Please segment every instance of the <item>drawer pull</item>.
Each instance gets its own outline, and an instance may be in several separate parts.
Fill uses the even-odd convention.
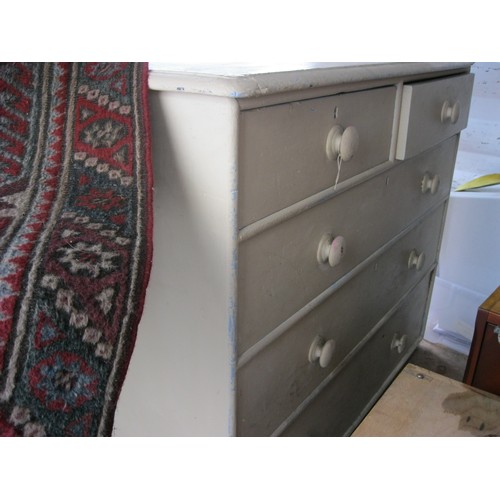
[[[391,349],[397,351],[399,355],[400,354],[404,351],[406,346],[407,340],[407,336],[404,334],[400,336],[401,335],[397,334],[393,337],[391,344]]]
[[[494,330],[494,334],[498,336],[497,337],[498,343],[500,343],[500,326],[495,326]]]
[[[451,124],[455,124],[458,120],[460,115],[460,105],[458,101],[452,104],[451,102],[445,101],[442,107],[441,116],[441,123],[451,122]]]
[[[330,234],[324,234],[319,245],[317,255],[317,259],[320,264],[328,264],[332,267],[334,267],[340,263],[344,256],[346,251],[346,245],[344,237],[340,236],[335,237]]]
[[[423,267],[425,260],[425,255],[423,252],[419,254],[417,250],[413,249],[410,254],[408,261],[408,269],[410,269],[414,268],[418,271],[420,271]]]
[[[339,156],[344,163],[352,159],[359,146],[359,135],[356,128],[353,126],[349,126],[345,129],[339,125],[335,125],[330,131],[327,138],[326,147],[326,151],[327,155],[330,160],[336,160]]]
[[[323,368],[327,367],[330,363],[332,359],[334,353],[335,347],[335,341],[331,339],[327,341],[320,336],[317,336],[311,345],[308,358],[310,363],[315,363],[319,360],[319,366]]]
[[[423,177],[421,185],[421,189],[424,194],[429,191],[432,195],[436,193],[439,187],[440,181],[439,176],[437,175],[432,176],[431,174],[427,173],[425,173],[424,177]]]

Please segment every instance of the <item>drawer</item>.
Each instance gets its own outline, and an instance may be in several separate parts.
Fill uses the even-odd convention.
[[[445,205],[441,205],[438,209],[346,284],[304,318],[244,365],[238,371],[238,397],[237,401],[238,433],[242,435],[270,435],[281,423],[311,392],[330,373],[335,370],[345,358],[392,307],[420,280],[426,275],[435,262]],[[334,341],[334,350],[330,361],[324,368],[317,362],[311,363],[308,358],[310,347],[319,335],[324,343]],[[414,249],[426,257],[422,268],[408,267],[409,256]]]
[[[338,126],[343,128],[354,127],[359,135],[359,145],[351,159],[342,165],[339,182],[357,174],[388,159],[391,143],[396,90],[394,86],[383,88],[301,101],[241,112],[239,130],[240,143],[238,200],[239,210],[239,228],[243,227],[318,192],[334,185],[337,173],[337,158],[328,159],[326,149],[328,136],[333,127]]]
[[[468,118],[474,77],[473,73],[461,76],[439,79],[427,82],[404,85],[396,155],[396,159],[406,159],[419,153],[458,133],[466,127]]]
[[[424,325],[424,314],[426,307],[430,283],[429,279],[424,279],[406,299],[401,307],[376,333],[347,365],[326,386],[281,434],[285,436],[340,436],[350,433],[368,412],[382,392],[391,382],[416,346],[422,334]]]
[[[240,355],[336,281],[359,264],[392,238],[396,236],[414,220],[448,196],[458,138],[455,136],[434,149],[406,162],[398,164],[392,169],[303,213],[242,242],[239,252],[238,301],[238,354]],[[318,263],[317,256],[319,247],[325,234],[340,235],[345,238],[345,251],[343,259],[334,267]],[[438,178],[440,182],[433,195],[431,189],[422,193],[422,179],[426,176],[431,180]]]

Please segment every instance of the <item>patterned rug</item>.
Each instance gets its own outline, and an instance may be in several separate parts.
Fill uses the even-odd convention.
[[[152,254],[152,181],[146,63],[6,63],[0,67],[0,436],[111,436],[115,408],[133,348],[148,281]]]

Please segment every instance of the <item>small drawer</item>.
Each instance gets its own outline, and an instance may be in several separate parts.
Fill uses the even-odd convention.
[[[337,174],[337,158],[335,153],[327,154],[327,148],[332,153],[331,131],[348,131],[342,137],[344,156],[353,156],[344,161],[339,182],[387,160],[389,155],[392,134],[396,89],[392,86],[384,88],[300,101],[241,112],[239,127],[239,138],[240,142],[238,202],[239,206],[239,228],[244,227],[262,218],[334,185]]]
[[[435,263],[444,211],[443,204],[438,209],[373,262],[300,321],[245,364],[238,371],[238,432],[242,435],[270,435],[279,425],[318,385],[326,376],[334,370],[393,306],[403,296],[424,277]],[[413,254],[421,259],[421,265],[411,263]]]
[[[396,236],[413,221],[448,197],[452,176],[453,165],[458,138],[455,136],[434,149],[408,161],[399,163],[393,168],[348,191],[342,193],[326,202],[263,232],[241,243],[239,251],[238,302],[238,354],[240,355],[387,242]],[[327,256],[325,263],[318,263],[326,256],[319,251],[329,245],[326,235],[343,238],[343,257],[337,264]]]
[[[427,82],[404,85],[396,155],[397,159],[406,159],[419,153],[458,133],[467,126],[474,77],[473,73],[461,76],[439,79]]]
[[[369,411],[383,391],[397,374],[397,370],[404,364],[413,351],[422,335],[424,324],[424,314],[428,298],[430,283],[429,279],[424,279],[406,299],[400,308],[376,333],[346,366],[321,391],[311,402],[283,431],[280,435],[289,436],[342,436],[350,433]]]

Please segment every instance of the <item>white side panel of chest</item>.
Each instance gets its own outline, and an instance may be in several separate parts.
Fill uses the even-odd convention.
[[[235,139],[238,111],[234,101],[230,99],[163,92],[156,92],[151,95],[153,130],[153,154],[155,175],[154,248],[153,267],[137,341],[118,407],[115,423],[115,434],[133,436],[151,435],[220,436],[233,434],[234,398],[232,355],[234,292],[235,227],[236,223],[234,192],[236,160],[236,146]]]

